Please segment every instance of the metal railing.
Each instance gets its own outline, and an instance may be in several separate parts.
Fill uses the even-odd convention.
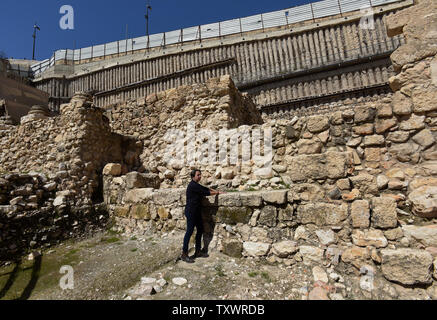
[[[192,27],[136,38],[121,40],[105,44],[72,50],[68,49],[64,49],[55,51],[52,57],[41,62],[31,66],[32,72],[36,75],[55,65],[57,61],[74,61],[72,62],[86,60],[108,56],[133,53],[138,50],[153,48],[193,41],[202,41],[202,39],[214,38],[256,30],[263,30],[267,28],[284,26],[295,23],[336,15],[363,9],[401,1],[403,0],[324,0],[282,10],[209,24]]]

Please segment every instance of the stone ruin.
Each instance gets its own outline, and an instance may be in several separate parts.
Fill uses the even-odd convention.
[[[424,0],[387,18],[388,33],[392,36],[404,32],[407,41],[391,57],[398,74],[389,79],[393,94],[379,101],[368,101],[356,106],[297,116],[290,120],[263,118],[249,97],[238,92],[229,76],[225,76],[200,84],[175,88],[101,109],[94,106],[90,95],[78,92],[68,104],[62,104],[60,116],[50,117],[39,107],[35,107],[19,126],[0,126],[0,171],[7,173],[0,180],[0,259],[22,248],[51,243],[79,223],[81,231],[90,227],[85,217],[96,222],[113,218],[119,231],[129,232],[184,230],[185,189],[192,167],[183,162],[163,160],[164,151],[179,137],[183,141],[182,149],[175,149],[174,157],[190,143],[200,148],[197,157],[205,156],[201,136],[191,141],[189,136],[166,135],[173,129],[183,132],[189,120],[198,128],[211,130],[234,129],[243,134],[256,129],[272,129],[272,171],[268,174],[259,170],[266,164],[258,158],[245,163],[238,158],[237,164],[198,165],[203,172],[202,184],[231,192],[224,195],[207,197],[204,212],[207,244],[211,250],[219,250],[233,257],[249,257],[274,263],[329,266],[358,275],[369,272],[388,281],[410,287],[430,288],[437,299],[437,52],[435,31],[437,27],[437,4],[430,0]],[[20,238],[16,229],[36,212],[53,219],[28,225],[25,238]],[[246,140],[240,138],[229,142],[228,151],[234,148],[242,149]],[[64,224],[55,220],[60,213],[67,217]],[[212,151],[221,152],[217,142]]]

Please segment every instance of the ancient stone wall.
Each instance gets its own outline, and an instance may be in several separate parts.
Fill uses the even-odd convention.
[[[404,30],[408,48],[400,47],[392,56],[397,66],[398,74],[390,78],[390,85],[394,93],[380,100],[367,101],[335,110],[326,109],[322,112],[310,115],[300,114],[291,119],[272,120],[265,117],[263,127],[271,126],[273,135],[272,176],[255,177],[252,170],[239,170],[238,166],[218,167],[202,167],[204,185],[222,188],[234,187],[241,191],[206,198],[204,213],[206,228],[206,238],[210,246],[233,256],[248,256],[286,264],[302,263],[327,267],[333,266],[342,272],[371,275],[383,291],[386,283],[400,284],[399,289],[412,288],[417,291],[433,290],[435,297],[437,256],[436,228],[437,224],[437,95],[435,37],[437,8],[435,2],[422,0],[412,9],[400,12],[387,21],[389,32]],[[123,175],[111,164],[106,167],[104,182],[104,197],[110,211],[124,231],[184,229],[185,186],[170,175],[158,191],[153,182],[139,172]],[[370,284],[360,283],[362,289],[372,297]],[[411,43],[418,45],[420,50],[407,50]],[[221,175],[228,169],[233,170],[232,174]],[[166,190],[167,185],[180,187]]]
[[[60,178],[50,179],[44,174],[35,172],[30,174],[18,173],[0,175],[0,263],[17,258],[28,250],[56,244],[65,239],[90,233],[98,227],[104,225],[108,220],[108,214],[103,206],[68,206],[60,202],[59,191],[62,182]]]
[[[59,181],[59,190],[64,192],[63,197],[66,202],[69,198],[78,204],[84,203],[89,204],[95,197],[99,197],[98,191],[101,186],[100,180],[102,167],[108,162],[115,161],[123,163],[122,147],[129,144],[129,140],[111,132],[108,119],[103,115],[103,110],[92,105],[87,96],[78,94],[74,97],[70,104],[64,104],[60,116],[50,118],[25,121],[19,126],[3,125],[0,131],[0,172],[16,172],[21,173],[34,171],[47,174],[50,179],[55,179]]]

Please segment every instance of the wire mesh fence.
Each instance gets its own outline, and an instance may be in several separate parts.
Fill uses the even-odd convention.
[[[134,51],[193,41],[201,41],[204,39],[213,38],[257,30],[262,30],[266,28],[285,26],[291,24],[345,13],[362,9],[369,8],[391,3],[402,1],[403,0],[324,0],[316,2],[277,11],[260,14],[247,17],[234,19],[203,25],[130,39],[121,40],[105,44],[72,50],[68,49],[63,49],[55,51],[52,57],[31,66],[32,72],[36,75],[43,72],[56,64],[56,61],[62,61],[66,64],[84,60],[116,55],[133,53]]]

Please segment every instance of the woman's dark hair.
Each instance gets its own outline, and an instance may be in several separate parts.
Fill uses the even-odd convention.
[[[192,170],[190,174],[191,178],[194,178],[196,174],[196,172],[201,172],[201,170],[197,169],[193,169],[195,170]]]

